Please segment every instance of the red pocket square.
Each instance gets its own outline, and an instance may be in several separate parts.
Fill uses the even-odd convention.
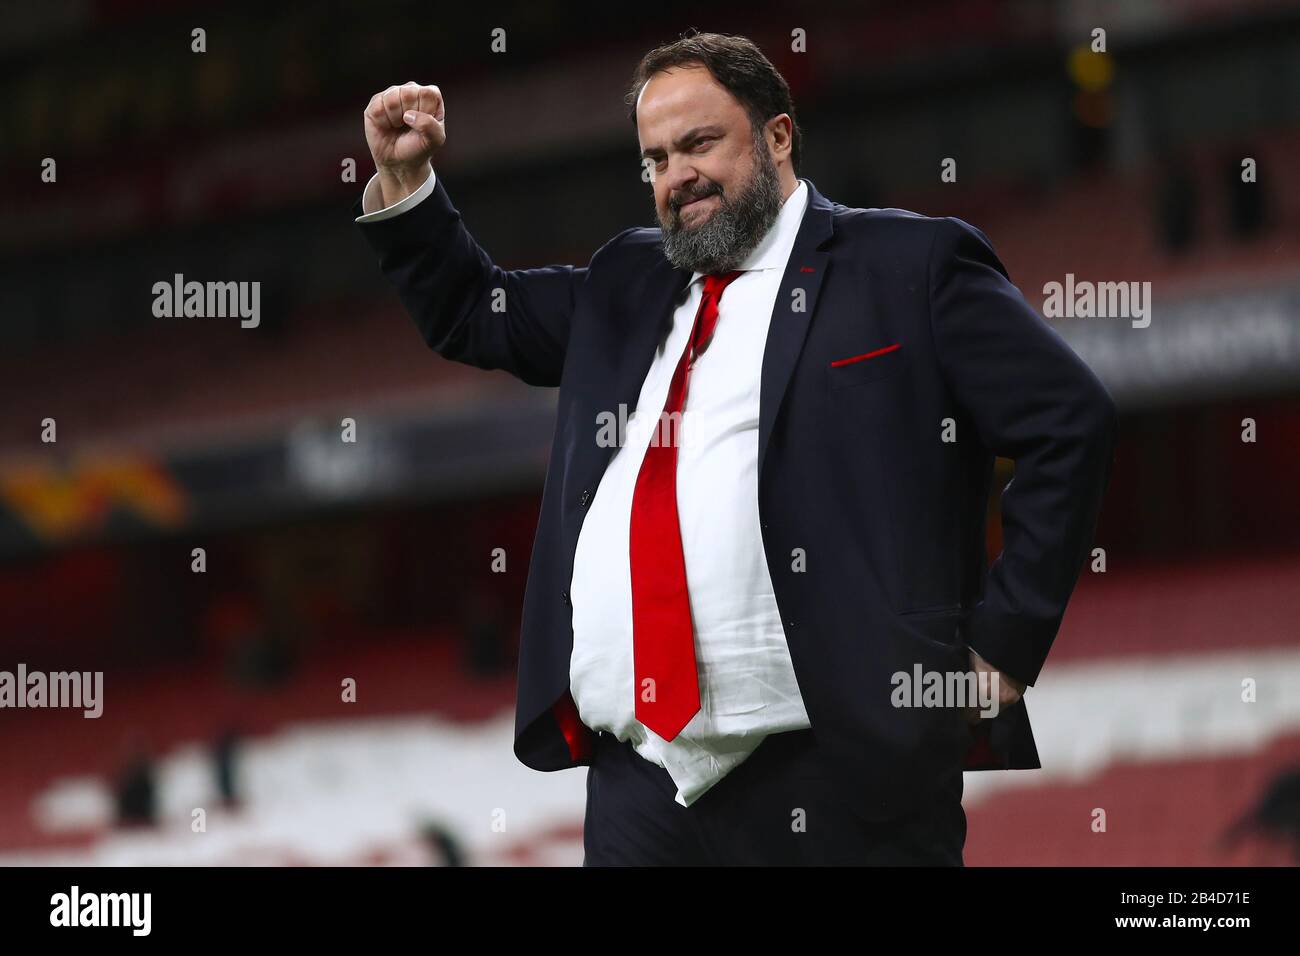
[[[899,349],[902,343],[894,343],[894,344],[859,355],[836,360],[830,363],[831,367],[835,367],[852,363],[872,358]]]

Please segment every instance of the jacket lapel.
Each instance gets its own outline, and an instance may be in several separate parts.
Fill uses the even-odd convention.
[[[654,265],[646,285],[646,299],[642,314],[645,320],[635,324],[631,331],[624,364],[617,377],[618,391],[616,402],[624,405],[630,412],[635,409],[643,385],[658,347],[670,329],[673,315],[680,303],[691,276],[690,271],[673,267],[666,259],[660,259]]]
[[[766,342],[761,373],[759,439],[759,469],[761,473],[770,436],[815,310],[830,254],[820,248],[833,236],[833,204],[817,191],[811,180],[804,179],[810,192],[808,202],[773,309]],[[674,267],[662,257],[654,265],[645,285],[646,301],[641,312],[645,319],[631,327],[623,361],[616,375],[615,412],[620,404],[633,411],[657,348],[671,324],[673,314],[690,279],[691,272]],[[604,448],[593,465],[598,475],[608,463],[613,448]]]
[[[772,314],[765,346],[761,375],[758,470],[761,477],[767,448],[776,418],[805,339],[811,319],[816,307],[830,254],[820,248],[833,236],[833,204],[817,191],[811,180],[805,179],[809,192],[808,203],[790,255]]]
[[[628,293],[642,297],[641,306],[628,314],[638,319],[629,324],[617,362],[595,386],[591,394],[596,401],[587,417],[594,434],[596,413],[608,413],[618,416],[621,406],[629,417],[636,409],[641,389],[659,346],[670,328],[673,315],[689,282],[691,272],[673,267],[665,258],[658,258],[643,281],[630,289]],[[582,488],[595,488],[616,449],[614,445],[600,445],[583,441],[576,444],[580,450],[593,449],[591,455],[583,454],[574,476]]]

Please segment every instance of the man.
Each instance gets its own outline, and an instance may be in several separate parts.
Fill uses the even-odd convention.
[[[358,222],[427,343],[445,357],[560,390],[556,428],[525,600],[519,663],[515,755],[538,771],[588,765],[585,864],[961,863],[966,821],[960,805],[963,769],[1039,767],[1021,691],[1038,677],[1086,555],[1109,471],[1116,410],[1103,385],[1018,294],[982,233],[957,219],[842,207],[796,176],[802,142],[786,82],[749,40],[697,33],[650,52],[637,68],[628,99],[661,228],[629,228],[598,249],[588,266],[502,271],[473,240],[430,162],[447,140],[442,91],[411,83],[376,94],[365,111],[365,130],[377,170],[358,205]],[[994,676],[998,695],[975,716],[971,702],[896,695],[900,678],[929,674]],[[1002,496],[1005,551],[986,569],[983,526],[995,454],[1015,459],[1017,476]]]

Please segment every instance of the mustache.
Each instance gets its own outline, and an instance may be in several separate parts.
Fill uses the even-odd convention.
[[[673,212],[679,212],[684,205],[690,202],[706,198],[715,194],[720,195],[721,191],[718,187],[713,186],[697,194],[692,194],[680,197],[681,198],[671,199],[669,204]]]

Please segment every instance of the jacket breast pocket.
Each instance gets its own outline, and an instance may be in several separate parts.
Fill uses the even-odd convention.
[[[829,388],[835,390],[880,380],[898,373],[906,366],[906,358],[899,342],[881,346],[859,354],[849,355],[831,361],[826,371]]]

